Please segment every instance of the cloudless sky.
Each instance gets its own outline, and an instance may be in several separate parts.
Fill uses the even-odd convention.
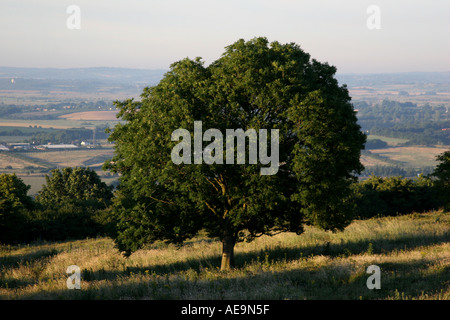
[[[153,69],[168,69],[171,63],[186,57],[202,57],[207,65],[221,56],[226,46],[241,38],[247,40],[259,36],[266,36],[269,41],[294,42],[298,44],[315,59],[336,66],[339,73],[363,73],[429,71],[450,71],[450,1],[445,0],[282,0],[77,0],[0,0],[0,66],[29,67],[52,67],[61,68],[102,66]],[[65,11],[69,5],[77,5],[80,9],[81,30],[71,30],[67,28],[66,22],[70,15]],[[370,30],[366,24],[371,14],[366,11],[371,4],[380,7],[381,29]]]

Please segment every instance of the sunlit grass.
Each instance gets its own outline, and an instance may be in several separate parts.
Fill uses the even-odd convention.
[[[287,233],[271,237],[265,236],[248,243],[238,243],[235,250],[236,268],[227,272],[220,271],[220,242],[202,237],[193,239],[180,248],[162,243],[156,243],[125,258],[115,249],[112,241],[107,238],[93,239],[55,243],[38,243],[22,246],[1,246],[0,251],[0,298],[5,299],[450,299],[450,214],[440,211],[421,214],[355,221],[342,232],[332,233],[308,227],[302,235]],[[81,290],[68,290],[66,283],[67,277],[66,270],[69,265],[78,265],[82,271]],[[381,290],[369,290],[365,284],[369,276],[366,272],[367,267],[374,264],[381,268]]]

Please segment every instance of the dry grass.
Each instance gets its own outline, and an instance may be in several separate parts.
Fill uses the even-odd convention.
[[[236,247],[236,268],[227,272],[220,271],[220,243],[203,237],[193,239],[180,248],[162,243],[156,243],[125,258],[115,249],[111,240],[107,238],[51,243],[43,243],[11,248],[3,246],[0,251],[0,298],[11,299],[239,299],[450,299],[450,215],[441,211],[397,217],[373,219],[353,222],[344,232],[332,233],[308,227],[303,235],[287,233],[271,237],[262,237],[250,243],[239,243]],[[66,268],[74,263],[82,269],[81,290],[68,290]],[[369,290],[366,285],[367,278],[366,269],[371,264],[379,265],[381,273],[381,290]]]

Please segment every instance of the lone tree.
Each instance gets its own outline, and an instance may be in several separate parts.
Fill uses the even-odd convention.
[[[341,230],[351,221],[353,209],[350,185],[363,168],[360,162],[360,152],[365,142],[365,136],[360,130],[346,86],[339,86],[334,76],[337,68],[313,59],[296,44],[269,43],[266,38],[256,38],[249,41],[240,40],[229,46],[220,58],[206,67],[200,57],[193,60],[187,58],[173,64],[158,85],[144,89],[139,102],[131,99],[115,103],[123,123],[116,126],[110,134],[110,141],[115,142],[115,156],[103,167],[121,175],[117,194],[113,206],[117,227],[114,236],[117,247],[127,255],[147,244],[159,240],[180,244],[202,230],[222,242],[222,270],[230,269],[234,263],[234,246],[238,241],[251,240],[261,235],[289,231],[301,234],[304,224],[311,224],[327,230]],[[227,129],[240,129],[250,138],[250,128],[261,134],[262,129],[278,129],[279,149],[263,150],[259,144],[259,162],[255,163],[248,159],[241,165],[235,157],[238,152],[238,141],[231,149],[216,135],[204,135],[202,140],[195,139],[194,121],[201,121],[203,131],[214,127],[225,135]],[[261,151],[266,151],[266,155],[279,151],[276,174],[262,175],[260,169],[268,166],[262,160]],[[174,148],[181,142],[172,141],[172,133],[180,127],[191,132],[183,137],[183,143],[190,144],[189,138],[193,138],[193,152]],[[175,164],[170,156],[174,149],[182,151],[185,163]],[[234,158],[234,164],[221,164],[219,159]],[[200,164],[189,160],[199,155],[204,157]],[[245,151],[249,154],[252,141],[248,138]],[[216,160],[205,163],[205,158]],[[269,141],[276,136],[270,133]],[[223,142],[223,148],[217,147]]]

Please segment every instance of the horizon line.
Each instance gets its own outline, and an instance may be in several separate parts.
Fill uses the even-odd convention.
[[[115,69],[130,70],[153,71],[167,71],[171,68],[148,68],[126,67],[100,66],[80,67],[29,67],[7,66],[1,66],[0,64],[0,68],[28,69],[52,69],[56,70],[83,69]],[[411,71],[404,71],[382,72],[340,72],[337,69],[336,74],[340,73],[341,74],[351,75],[366,74],[396,74],[419,73],[450,73],[450,70],[442,71],[417,71],[419,70]]]

